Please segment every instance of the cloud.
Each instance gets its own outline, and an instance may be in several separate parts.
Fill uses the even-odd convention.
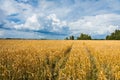
[[[57,10],[58,8],[55,9],[56,10],[51,10],[50,7],[50,6],[54,6],[51,8],[55,8],[53,7],[58,5],[55,5],[55,2],[41,1],[40,2],[36,0],[40,6],[39,6],[35,8],[33,7],[35,6],[31,6],[32,1],[34,4],[34,0],[13,0],[9,1],[7,0],[5,1],[0,1],[3,6],[2,5],[0,9],[6,13],[6,17],[3,19],[5,20],[1,19],[3,20],[5,24],[4,26],[5,28],[9,28],[14,29],[12,28],[19,30],[17,29],[25,30],[23,29],[34,30],[44,30],[52,32],[62,32],[63,28],[61,27],[65,27],[66,22],[64,21],[60,21],[56,16],[56,12],[58,15],[59,11],[58,13],[59,10]],[[53,17],[49,18],[46,17],[52,16],[50,15],[55,15]],[[55,18],[57,20],[59,20],[59,22],[55,22]],[[61,9],[60,12],[63,9],[59,8],[60,9]],[[55,13],[53,14],[52,12],[55,12]],[[47,12],[51,12],[52,13],[49,13]],[[65,9],[64,12],[66,12]],[[10,7],[10,11],[9,9]]]
[[[42,28],[41,25],[40,25],[36,14],[31,15],[33,16],[27,18],[26,22],[23,24],[14,25],[14,28],[17,29],[24,29],[22,30],[26,29],[33,30],[38,30]]]
[[[0,29],[0,37],[4,35],[4,31],[1,31]]]
[[[77,34],[82,32],[85,33],[92,35],[99,35],[108,34],[112,32],[116,29],[120,29],[120,22],[119,24],[120,19],[120,15],[118,14],[100,14],[102,15],[90,16],[84,16],[84,17],[77,20],[73,22],[69,23],[70,29],[73,33],[73,34]]]
[[[0,29],[0,35],[2,32],[2,35],[0,37],[5,38],[35,38],[38,39],[43,38],[45,37],[41,34],[36,33],[31,31],[31,32],[22,31],[16,30],[12,30]]]
[[[14,0],[18,2],[18,3],[29,4],[32,6],[37,7],[39,2],[39,0]]]
[[[4,11],[0,9],[0,22],[2,22],[6,17],[5,12]]]
[[[16,33],[24,32],[26,32],[26,35],[29,31],[32,33],[37,33],[40,35],[47,37],[53,35],[57,35],[51,37],[61,36],[78,35],[82,32],[87,33],[93,36],[98,35],[104,35],[104,36],[112,32],[116,29],[119,29],[120,23],[119,24],[120,18],[120,1],[118,0],[0,0],[0,29],[6,29],[10,31],[12,30],[16,30]],[[44,35],[40,34],[43,33],[44,33]]]
[[[56,34],[61,35],[59,34],[64,35],[70,34],[69,33],[69,28],[66,21],[61,21],[61,20],[57,18],[56,14],[51,14],[47,16],[42,16],[35,14],[31,15],[33,16],[28,17],[24,23],[19,24],[13,21],[11,22],[12,21],[6,22],[7,23],[3,26],[5,27],[6,25],[6,28],[20,30],[26,31],[24,30],[28,31],[32,31],[42,33],[44,33],[50,35],[48,34],[58,35]]]
[[[17,7],[18,6],[14,4],[18,4],[13,0],[3,0],[5,1],[1,0],[0,1],[0,5],[3,5],[1,6],[0,7],[0,9],[4,11],[6,15],[11,15],[9,14],[15,13],[19,11]]]
[[[64,27],[67,27],[67,23],[64,21],[60,21],[55,14],[49,14],[51,15],[47,16],[48,21],[51,21],[51,25],[48,25],[52,27],[52,31],[56,31],[57,32],[62,31],[60,30]]]
[[[0,34],[1,34],[0,36],[0,38],[31,38],[31,39],[46,39],[47,38],[47,39],[63,39],[65,37],[65,35],[60,35],[58,36],[58,35],[53,35],[53,34],[44,34],[44,33],[38,33],[38,32],[34,32],[34,31],[9,30],[9,29],[8,30],[7,29],[0,29]],[[2,33],[2,34],[1,33]]]

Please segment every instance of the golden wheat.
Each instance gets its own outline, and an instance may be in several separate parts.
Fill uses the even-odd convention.
[[[67,40],[69,41],[61,40],[13,40],[0,40],[0,80],[120,80],[120,41],[79,41],[75,41]]]

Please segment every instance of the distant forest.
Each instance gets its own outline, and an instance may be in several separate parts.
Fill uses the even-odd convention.
[[[105,39],[92,39],[90,35],[82,33],[81,33],[79,37],[76,38],[78,39],[75,39],[75,37],[73,35],[65,38],[65,40],[103,40]],[[120,40],[120,30],[115,30],[114,32],[109,35],[106,36],[106,40]]]

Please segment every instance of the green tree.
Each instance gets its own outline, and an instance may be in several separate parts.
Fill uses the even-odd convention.
[[[66,36],[65,40],[69,40],[68,36],[67,38]]]
[[[90,36],[87,34],[85,34],[81,33],[79,38],[78,36],[77,39],[78,40],[91,40],[91,36]]]
[[[106,40],[120,40],[120,30],[115,30],[114,32],[109,35],[106,36]]]
[[[74,40],[74,36],[72,36],[74,35],[70,36],[70,40]]]

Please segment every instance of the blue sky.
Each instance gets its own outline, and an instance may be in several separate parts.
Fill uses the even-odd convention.
[[[92,38],[105,38],[105,36],[113,32],[114,32],[115,29],[120,29],[120,0],[0,0],[0,38],[8,38],[6,37],[13,38],[40,38],[59,39],[63,39],[67,36],[74,35],[74,36],[78,36],[81,34],[79,33],[84,33],[88,34],[92,36]]]

